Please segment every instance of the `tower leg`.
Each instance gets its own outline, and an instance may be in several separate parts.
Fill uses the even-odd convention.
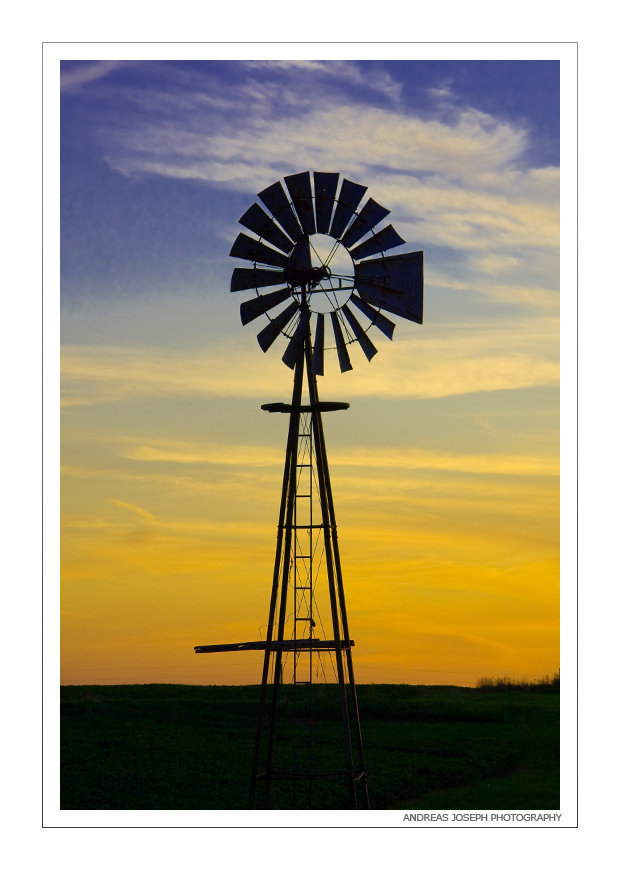
[[[290,416],[278,528],[268,623],[259,702],[259,708],[250,786],[250,810],[255,807],[257,783],[259,772],[260,756],[271,652],[270,645],[273,638],[273,633],[281,571],[284,578],[282,585],[282,595],[286,604],[286,591],[290,553],[292,509],[296,470],[295,463],[297,448],[299,425],[299,410],[295,411],[301,404],[303,381],[303,358],[296,364],[292,400],[293,411]],[[270,719],[269,758],[272,758],[276,703],[279,683],[281,678],[281,651],[276,654],[276,665]],[[268,763],[266,774],[268,778],[266,800],[270,789],[270,776],[271,764]],[[281,603],[281,623],[284,610]],[[283,543],[285,554],[282,561]]]
[[[369,809],[369,803],[356,689],[355,684],[346,607],[337,533],[337,528],[322,421],[319,405],[318,386],[311,367],[311,347],[309,339],[306,344],[306,364],[310,399],[313,406],[313,421],[322,506],[326,536],[326,552],[330,590],[335,637],[339,637],[338,608],[342,630],[342,639],[345,643],[345,650],[338,652],[338,672],[345,750],[349,772],[349,788],[351,807]],[[347,703],[343,661],[345,654],[351,699],[351,711]],[[351,739],[351,724],[356,737],[357,759],[357,771],[354,766]],[[362,783],[363,793],[358,803],[356,784],[358,780]],[[336,591],[337,587],[338,604],[335,603]],[[329,540],[329,558],[328,553],[328,536]]]

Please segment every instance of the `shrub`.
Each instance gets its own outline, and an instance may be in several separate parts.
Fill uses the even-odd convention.
[[[519,679],[507,676],[499,677],[483,677],[478,680],[476,684],[476,690],[482,692],[531,691],[560,691],[560,673],[558,669],[552,677],[544,676],[538,680],[532,681],[523,678]]]

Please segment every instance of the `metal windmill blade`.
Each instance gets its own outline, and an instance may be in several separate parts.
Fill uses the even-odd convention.
[[[385,217],[391,212],[387,209],[376,203],[371,197],[365,205],[360,213],[341,239],[342,244],[349,249],[367,233],[371,230]]]
[[[352,369],[352,367],[338,316],[338,312],[334,311],[330,315],[336,341],[336,346],[340,368],[343,373]]]
[[[255,268],[251,269],[243,268],[234,268],[233,275],[231,281],[231,292],[244,291],[242,290],[254,289],[286,283],[283,269],[279,271],[261,269]]]
[[[299,241],[303,235],[303,231],[280,182],[277,182],[259,193],[258,196],[269,209],[274,217],[294,242]]]
[[[239,220],[239,222],[269,242],[275,247],[287,254],[293,249],[294,244],[291,240],[277,225],[274,220],[267,215],[259,205],[254,203]]]
[[[338,204],[335,211],[329,233],[334,238],[339,239],[342,235],[354,214],[366,191],[367,187],[354,183],[344,178],[338,198]]]
[[[288,260],[283,254],[244,234],[240,233],[231,249],[230,256],[255,262],[267,265],[286,267]]]
[[[392,341],[395,324],[387,318],[381,314],[379,310],[375,308],[353,293],[350,300],[354,304],[368,317],[372,324],[376,326]]]
[[[378,351],[359,322],[351,310],[345,305],[342,310],[350,325],[369,362]]]
[[[353,260],[358,261],[377,253],[381,253],[392,248],[405,244],[405,240],[400,237],[391,225],[390,225],[373,236],[349,252]]]
[[[316,227],[313,204],[313,197],[309,172],[305,172],[294,175],[285,177],[285,181],[293,202],[295,209],[304,232],[308,236],[316,233]]]
[[[241,319],[243,326],[255,319],[262,314],[269,311],[277,305],[290,297],[290,291],[288,287],[268,294],[258,296],[244,302],[240,306]]]
[[[294,369],[300,356],[303,352],[305,339],[311,315],[307,309],[302,312],[298,324],[292,337],[290,338],[289,343],[282,358],[283,361],[289,368]]]
[[[324,372],[324,314],[320,313],[317,316],[317,324],[314,344],[312,356],[312,374],[323,376]]]
[[[339,173],[328,173],[314,172],[315,203],[316,219],[316,229],[317,233],[328,234],[330,229],[332,213],[335,201],[339,178]]]
[[[265,328],[259,332],[257,337],[260,347],[266,352],[278,336],[291,320],[299,308],[299,303],[295,300],[282,312],[275,318],[269,322]]]

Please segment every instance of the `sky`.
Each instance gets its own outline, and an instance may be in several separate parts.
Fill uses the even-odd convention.
[[[379,352],[369,365],[358,349],[352,351],[353,371],[342,374],[330,355],[319,388],[323,399],[351,402],[351,409],[325,418],[357,682],[472,683],[483,675],[549,675],[559,668],[559,61],[104,61],[61,63],[62,619],[61,683],[155,682],[252,683],[260,681],[260,653],[194,657],[194,645],[258,639],[267,618],[287,419],[260,411],[263,402],[289,400],[293,378],[281,361],[283,339],[264,355],[255,340],[260,320],[243,327],[229,286],[232,269],[241,263],[228,257],[243,214],[263,188],[293,172],[334,171],[367,186],[407,244],[401,251],[425,251],[425,324],[397,320],[394,340],[372,336]]]

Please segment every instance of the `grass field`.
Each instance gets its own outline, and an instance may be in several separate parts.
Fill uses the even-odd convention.
[[[197,686],[153,684],[106,686],[65,686],[61,688],[61,809],[247,809],[258,692],[258,686]],[[360,685],[358,691],[371,809],[418,809],[557,810],[559,806],[559,692],[552,689],[491,691],[446,686]],[[316,686],[313,713],[315,756],[325,764],[337,764],[341,738],[334,686]],[[315,789],[312,806],[325,809],[346,808],[346,794],[333,782]],[[282,752],[292,753],[294,727],[285,692],[281,716]],[[274,790],[272,809],[292,808],[290,785],[284,784]],[[297,807],[303,808],[303,797],[297,796]]]

